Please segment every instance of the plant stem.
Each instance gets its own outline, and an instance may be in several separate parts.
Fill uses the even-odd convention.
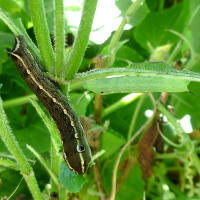
[[[158,11],[162,11],[164,8],[165,0],[161,0],[157,3],[159,4],[158,7]]]
[[[78,31],[73,47],[66,64],[65,67],[64,75],[67,80],[71,80],[75,75],[76,74],[83,59],[84,54],[88,43],[89,37],[91,31],[93,20],[95,13],[96,8],[98,0],[85,0],[84,2],[81,20],[80,23],[78,30]]]
[[[134,130],[137,118],[139,114],[139,112],[143,104],[144,100],[146,97],[146,95],[142,95],[142,96],[139,101],[134,112],[131,123],[129,128],[128,135],[128,140],[127,138],[128,142],[132,136],[132,134]]]
[[[101,124],[102,119],[102,115],[103,101],[103,96],[98,94],[95,94],[95,98],[94,113],[94,118],[97,124]]]
[[[34,26],[35,33],[39,49],[44,63],[47,70],[51,73],[52,73],[54,65],[55,65],[55,57],[51,43],[50,37],[49,36],[49,32],[45,15],[45,11],[44,7],[43,0],[29,0],[29,2],[31,13],[32,19]]]
[[[32,99],[37,100],[37,98],[35,94],[32,94],[28,96],[24,96],[22,97],[16,98],[9,100],[4,101],[3,104],[4,109],[5,109],[16,106],[22,105],[27,103],[31,103],[30,102],[29,98],[31,97]]]
[[[174,127],[178,135],[181,136],[184,132],[180,124],[178,123],[176,118],[160,103],[157,103],[157,107],[159,111],[160,110],[167,118]],[[187,137],[189,137],[188,135]]]
[[[5,158],[7,159],[1,158],[0,159],[0,165],[8,168],[15,169],[17,170],[18,169],[18,165],[14,162],[9,159]]]
[[[33,198],[37,200],[42,200],[42,198],[40,190],[36,180],[35,177],[33,170],[27,160],[25,156],[19,146],[8,124],[8,123],[5,112],[4,113],[1,97],[0,100],[0,134],[4,142],[8,149],[14,157],[18,164],[20,168],[21,173],[26,181],[30,191],[31,191]]]
[[[137,0],[137,1],[132,3],[132,4],[126,12],[120,25],[118,28],[118,29],[113,36],[110,44],[108,52],[108,56],[106,60],[106,65],[107,67],[111,67],[113,65],[117,48],[118,43],[124,30],[124,26],[127,24],[130,19],[130,17],[132,17],[140,6],[141,4],[144,0]]]
[[[29,145],[26,145],[29,150],[35,155],[42,165],[46,170],[49,174],[51,178],[52,178],[55,183],[55,184],[59,185],[59,181],[57,176],[56,178],[56,176],[51,169],[49,165],[42,157],[39,153],[35,151],[36,150]]]
[[[61,77],[61,73],[64,66],[64,61],[65,43],[65,39],[64,22],[64,1],[62,0],[55,0],[55,36],[55,50],[56,56],[55,73],[56,77]]]
[[[174,153],[163,153],[165,154],[161,153],[162,154],[157,153],[156,155],[156,159],[176,159],[177,157],[178,156]]]
[[[51,177],[51,192],[55,192],[59,193],[59,196],[63,196],[64,195],[59,192],[63,192],[63,190],[60,190],[60,187],[63,187],[57,179],[59,172],[59,170],[60,158],[58,154],[60,145],[61,145],[60,138],[57,129],[55,125],[47,116],[37,103],[37,102],[31,99],[30,99],[32,104],[35,108],[42,119],[43,120],[51,135],[51,170],[50,168],[45,162],[37,153],[38,152],[33,151],[43,165],[47,170],[49,173]]]
[[[58,154],[57,156],[57,151],[51,139],[51,169],[56,176],[58,176],[59,172],[59,168],[60,160]],[[59,193],[58,185],[52,180],[54,179],[51,179],[51,190],[52,192],[56,192]]]
[[[67,191],[65,187],[61,185],[62,186],[58,189],[60,189],[59,192],[59,199],[62,200],[66,200],[67,198]]]
[[[194,50],[192,46],[185,36],[175,31],[170,29],[169,31],[181,38],[183,42],[184,41],[186,43],[191,53],[191,54],[190,58],[191,57],[187,63],[187,64],[184,69],[187,69],[188,70],[193,67],[193,66],[196,61],[196,55]]]
[[[120,108],[121,108],[129,104],[139,98],[142,94],[143,93],[131,93],[133,94],[129,94],[124,97],[115,103],[104,110],[103,109],[102,117],[104,117],[117,110]]]

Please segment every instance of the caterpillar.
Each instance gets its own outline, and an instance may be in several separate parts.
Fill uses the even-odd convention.
[[[28,87],[33,91],[45,107],[55,122],[58,129],[60,133],[63,146],[63,156],[66,162],[71,170],[78,174],[84,174],[87,170],[90,163],[92,159],[91,151],[86,138],[84,131],[76,113],[72,107],[69,103],[66,97],[48,78],[41,70],[41,67],[32,55],[26,44],[24,36],[20,35],[15,37],[15,43],[13,48],[11,52],[9,52],[19,72],[23,78]]]

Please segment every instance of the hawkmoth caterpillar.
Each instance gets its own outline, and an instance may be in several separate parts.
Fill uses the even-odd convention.
[[[8,53],[10,53],[13,60],[18,70],[26,83],[31,90],[35,93],[38,98],[46,108],[49,113],[55,122],[60,133],[63,146],[63,156],[69,167],[72,170],[78,174],[84,174],[87,169],[92,157],[90,148],[86,139],[84,131],[76,113],[69,103],[65,96],[48,78],[41,70],[40,66],[32,55],[26,44],[24,36],[20,35],[15,37],[15,44],[12,51]]]

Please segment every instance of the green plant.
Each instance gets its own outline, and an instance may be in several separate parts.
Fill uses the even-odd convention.
[[[42,0],[32,0],[19,2],[11,0],[6,2],[0,2],[0,19],[4,22],[0,23],[0,53],[1,74],[0,82],[3,86],[0,90],[3,101],[0,102],[0,134],[3,141],[0,145],[0,181],[0,197],[9,196],[14,191],[14,196],[24,193],[28,197],[27,185],[34,199],[49,199],[51,195],[59,195],[59,199],[66,199],[67,193],[69,199],[73,197],[73,192],[80,192],[74,195],[84,199],[163,199],[196,199],[200,198],[199,187],[200,162],[198,157],[199,149],[199,113],[198,90],[200,78],[199,69],[199,25],[200,3],[196,0],[192,1],[186,0],[171,5],[168,1],[137,0],[134,4],[130,1],[114,1],[121,11],[122,21],[118,28],[105,43],[98,45],[90,43],[87,49],[89,37],[98,0],[84,0],[81,19],[72,49],[65,46],[65,27],[70,28],[64,15],[64,0],[45,1],[45,8]],[[27,44],[40,65],[48,71],[47,75],[58,84],[69,99],[79,115],[93,115],[97,123],[93,124],[90,120],[83,121],[83,125],[89,124],[90,128],[87,132],[88,139],[95,155],[103,149],[107,151],[103,155],[96,159],[96,165],[91,168],[86,177],[77,175],[70,171],[62,158],[60,137],[54,123],[36,101],[36,97],[25,84],[17,72],[11,60],[5,51],[6,48],[12,49],[14,39],[14,35],[25,35]],[[190,116],[193,131],[191,135],[187,134],[178,121],[186,115]],[[131,92],[133,86],[137,87],[133,92],[161,92],[148,95],[140,93],[125,95],[120,92]],[[88,93],[83,96],[84,89],[90,90],[100,94],[119,93],[102,97],[98,94]],[[178,68],[181,61],[181,68],[194,71],[178,71],[171,69],[168,65]],[[153,110],[153,114],[148,120],[144,114],[147,109]],[[88,65],[95,66],[96,70],[86,72]],[[34,29],[27,30],[32,18]],[[55,49],[52,45],[50,35],[55,39]],[[173,112],[167,109],[167,105],[173,105]],[[162,122],[162,115],[167,116],[167,122]],[[66,12],[76,9],[78,7],[68,7]],[[126,23],[131,25],[131,29],[125,30]],[[34,38],[35,33],[38,49],[33,42]],[[133,85],[131,80],[135,77],[139,77]],[[14,21],[15,15],[21,18]],[[31,15],[27,7],[28,3],[30,7]],[[26,182],[21,181],[21,174]],[[175,91],[180,93],[165,93]],[[151,63],[165,60],[165,62]],[[134,63],[144,62],[139,65]],[[12,35],[7,28],[11,29]],[[77,74],[78,70],[83,72]],[[105,123],[109,120],[110,124]]]

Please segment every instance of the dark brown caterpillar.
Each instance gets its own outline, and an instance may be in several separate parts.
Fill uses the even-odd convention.
[[[64,95],[45,75],[41,70],[39,65],[27,47],[24,36],[20,35],[15,37],[15,44],[12,51],[8,53],[10,53],[13,60],[16,66],[24,80],[28,86],[36,95],[46,108],[51,116],[54,120],[60,133],[63,145],[64,158],[68,165],[70,169],[79,174],[84,174],[87,169],[92,157],[90,148],[87,142],[84,131],[81,125],[77,115],[73,108],[70,105],[67,99]]]

